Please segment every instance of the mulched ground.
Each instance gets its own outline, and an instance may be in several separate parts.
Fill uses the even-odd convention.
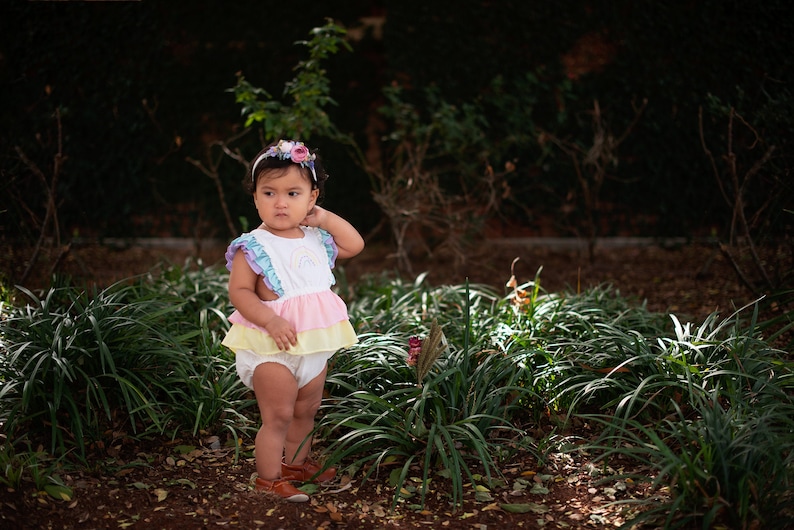
[[[724,316],[756,298],[740,283],[731,265],[714,244],[690,244],[665,247],[642,245],[597,247],[592,261],[584,249],[545,245],[530,239],[504,239],[483,243],[470,250],[465,264],[459,265],[447,257],[414,256],[411,261],[414,274],[428,272],[427,281],[433,284],[454,284],[466,281],[488,284],[502,290],[511,273],[511,262],[519,257],[515,270],[519,282],[532,280],[540,267],[540,284],[548,293],[566,289],[581,289],[600,284],[610,284],[624,296],[646,302],[651,311],[670,312],[699,321],[715,310]],[[178,247],[81,244],[43,250],[23,285],[30,287],[47,286],[52,273],[67,274],[79,281],[88,280],[101,286],[151,270],[163,261],[181,265],[189,257],[200,258],[205,265],[223,264],[224,244],[206,242],[200,247],[182,243]],[[397,264],[387,247],[375,244],[367,247],[360,256],[339,264],[351,283],[366,274],[396,274]],[[20,282],[33,250],[11,246],[0,257],[0,273],[13,283]]]
[[[394,490],[382,475],[364,484],[345,475],[328,484],[312,489],[310,503],[292,504],[277,500],[255,491],[250,487],[255,465],[249,451],[241,461],[235,462],[232,450],[185,446],[185,441],[177,440],[158,447],[134,445],[111,447],[94,472],[68,473],[61,478],[74,490],[74,498],[60,501],[31,489],[23,491],[0,491],[0,525],[7,529],[98,529],[111,528],[184,529],[230,527],[276,529],[302,529],[445,528],[456,529],[507,528],[575,528],[617,524],[625,520],[618,507],[609,505],[611,500],[644,497],[648,489],[628,482],[596,484],[600,467],[587,461],[553,456],[543,467],[525,453],[502,466],[503,477],[484,489],[467,486],[462,507],[454,510],[445,494],[449,487],[438,480],[431,485],[425,508],[418,507],[417,493],[408,492],[392,510]]]
[[[440,481],[432,486],[425,509],[416,508],[416,496],[407,496],[391,511],[394,490],[388,484],[388,469],[366,484],[345,475],[313,492],[310,503],[291,505],[257,493],[250,487],[255,465],[249,451],[238,462],[229,448],[214,449],[211,440],[179,440],[155,443],[124,441],[110,446],[96,459],[94,470],[67,473],[61,477],[75,491],[72,499],[57,500],[28,486],[20,491],[0,490],[0,527],[11,529],[98,529],[102,528],[181,529],[230,527],[280,529],[307,529],[438,528],[478,530],[501,528],[588,528],[617,525],[625,518],[611,501],[643,497],[648,492],[634,483],[599,483],[600,472],[587,455],[553,456],[542,465],[530,454],[520,453],[502,464],[503,481],[490,484],[487,491],[468,486],[463,505],[454,511],[444,493],[449,490]],[[730,265],[714,246],[688,245],[666,248],[643,246],[597,249],[592,262],[582,250],[546,247],[521,241],[496,241],[473,250],[466,265],[457,267],[449,260],[416,258],[413,262],[414,273],[427,271],[430,284],[471,282],[488,284],[501,289],[510,276],[513,259],[520,258],[514,268],[519,282],[533,279],[539,267],[541,286],[550,293],[564,288],[581,289],[605,283],[654,311],[675,313],[682,320],[699,322],[715,310],[725,316],[754,298],[738,281]],[[45,285],[53,270],[102,285],[150,270],[164,259],[180,265],[188,256],[199,256],[207,265],[221,262],[224,245],[196,248],[111,248],[94,245],[78,245],[43,253],[25,286]],[[372,244],[363,254],[342,265],[349,280],[394,269],[394,261],[385,249]],[[0,270],[8,279],[20,278],[31,250],[10,249],[0,261]],[[527,429],[548,429],[548,424]],[[587,426],[578,426],[585,435]]]
[[[597,247],[591,260],[585,248],[571,248],[564,245],[547,245],[538,240],[526,239],[504,239],[485,243],[471,251],[465,265],[456,267],[453,260],[418,258],[412,261],[414,273],[429,271],[428,280],[431,284],[457,284],[466,281],[488,284],[502,290],[511,273],[511,265],[516,257],[515,274],[519,282],[532,281],[540,268],[540,286],[549,293],[567,289],[576,291],[603,284],[609,284],[622,295],[641,303],[646,301],[649,311],[672,312],[680,316],[700,321],[715,310],[726,317],[736,307],[740,307],[754,299],[753,295],[741,285],[732,267],[716,246],[707,244],[676,245],[667,247],[643,245],[609,246]],[[376,271],[394,260],[384,259],[385,249],[376,248],[359,256],[345,266],[351,277]]]

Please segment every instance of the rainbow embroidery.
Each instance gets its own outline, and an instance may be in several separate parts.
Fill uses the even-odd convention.
[[[318,256],[306,247],[300,247],[293,251],[290,261],[290,267],[293,269],[299,269],[309,267],[319,267],[322,263]]]

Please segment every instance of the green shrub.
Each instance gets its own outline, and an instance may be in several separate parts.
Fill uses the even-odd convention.
[[[195,434],[224,426],[236,439],[238,430],[249,426],[242,415],[253,402],[235,373],[233,356],[219,344],[228,325],[226,318],[229,308],[224,275],[212,268],[196,267],[189,261],[182,267],[170,266],[157,273],[122,282],[92,294],[57,280],[41,297],[28,290],[21,289],[29,301],[22,307],[7,306],[0,327],[0,417],[10,438],[20,437],[41,443],[53,454],[64,454],[73,449],[83,458],[91,444],[105,441],[106,436],[155,435],[169,431],[173,437],[184,430]]]
[[[666,528],[696,524],[706,529],[718,523],[727,524],[732,528],[748,528],[760,523],[771,528],[784,528],[792,523],[789,493],[793,480],[794,436],[794,371],[778,352],[754,336],[754,320],[746,324],[737,314],[719,323],[713,314],[699,327],[683,325],[674,317],[675,337],[659,339],[654,352],[645,356],[650,366],[650,357],[656,358],[657,373],[618,386],[611,381],[603,384],[623,390],[623,395],[604,414],[583,416],[603,425],[601,442],[590,448],[603,452],[603,459],[622,456],[651,464],[652,485],[670,491],[668,500],[643,501],[644,510],[639,520],[663,523]]]
[[[758,322],[758,305],[746,319],[742,310],[721,321],[715,313],[697,325],[651,313],[606,285],[579,292],[546,293],[541,289],[539,271],[534,280],[503,297],[482,285],[427,286],[424,275],[411,282],[383,277],[359,281],[347,305],[360,342],[335,354],[329,369],[328,391],[315,434],[329,464],[337,464],[367,482],[387,471],[394,501],[424,507],[431,482],[449,481],[448,501],[459,507],[467,484],[496,486],[501,462],[515,451],[531,451],[541,462],[547,451],[558,451],[576,432],[564,420],[575,416],[596,427],[597,440],[572,444],[605,464],[617,457],[634,481],[647,480],[657,495],[630,503],[627,525],[646,524],[675,528],[723,525],[745,529],[762,524],[773,529],[789,526],[794,445],[794,368],[789,359],[760,336],[769,326]],[[255,432],[256,404],[235,373],[233,355],[221,345],[229,311],[225,273],[188,262],[89,294],[58,281],[40,297],[25,289],[26,306],[3,305],[0,326],[0,416],[6,441],[0,454],[7,487],[18,488],[26,477],[58,499],[71,494],[58,480],[61,458],[73,449],[83,459],[93,442],[103,442],[106,436],[197,436],[223,429],[234,442]],[[537,442],[522,427],[525,421],[536,428],[552,414],[561,421]],[[433,362],[409,364],[423,336],[420,357]],[[45,453],[30,449],[44,443]]]
[[[0,413],[8,433],[24,429],[31,438],[41,440],[52,454],[62,454],[75,447],[80,456],[85,456],[87,444],[102,440],[107,430],[138,433],[162,429],[161,419],[163,408],[160,397],[165,389],[163,376],[188,359],[181,353],[188,335],[174,335],[166,324],[170,314],[179,309],[180,300],[161,297],[140,297],[134,287],[117,284],[92,295],[72,287],[52,287],[40,298],[30,291],[22,289],[30,301],[24,307],[12,308],[2,323],[0,348],[5,356],[0,377]]]
[[[482,466],[487,482],[496,469],[495,458],[503,441],[497,434],[512,432],[513,393],[517,391],[522,375],[511,356],[492,349],[490,336],[482,326],[491,321],[496,298],[490,289],[478,286],[473,292],[469,286],[449,286],[433,289],[423,285],[422,278],[410,285],[396,281],[367,293],[360,293],[350,312],[360,327],[373,327],[361,335],[359,344],[336,355],[328,379],[331,398],[326,404],[318,429],[331,440],[328,450],[329,462],[343,462],[354,473],[361,470],[365,481],[376,475],[383,464],[397,464],[389,477],[395,489],[393,507],[403,496],[410,495],[409,483],[419,482],[419,505],[424,505],[429,483],[435,477],[442,476],[451,479],[451,502],[457,506],[462,500],[464,482],[478,482],[475,465]],[[408,365],[409,339],[427,330],[421,321],[430,318],[439,322],[446,336],[441,343],[443,351],[427,374],[417,382],[416,368]],[[421,468],[421,477],[410,477],[411,469],[415,464]],[[384,312],[392,318],[378,319]]]

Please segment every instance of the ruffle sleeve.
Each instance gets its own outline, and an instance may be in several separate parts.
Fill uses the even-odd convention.
[[[264,281],[268,288],[281,297],[284,292],[269,256],[257,239],[251,233],[246,233],[233,240],[228,247],[225,255],[226,263],[226,268],[231,271],[233,258],[238,250],[243,251],[246,261],[251,268],[253,272],[264,277]]]
[[[335,261],[338,255],[338,249],[332,235],[328,232],[322,229],[318,228],[318,232],[321,241],[325,249],[327,256],[330,268],[334,269],[335,265]]]

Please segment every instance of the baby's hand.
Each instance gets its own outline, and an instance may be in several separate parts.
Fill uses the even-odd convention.
[[[293,346],[297,344],[297,333],[289,323],[283,317],[275,316],[266,324],[265,328],[276,343],[277,347],[282,351],[287,351]]]
[[[320,227],[327,211],[323,208],[315,205],[312,209],[306,216],[301,223],[302,225],[307,226],[316,227]]]

